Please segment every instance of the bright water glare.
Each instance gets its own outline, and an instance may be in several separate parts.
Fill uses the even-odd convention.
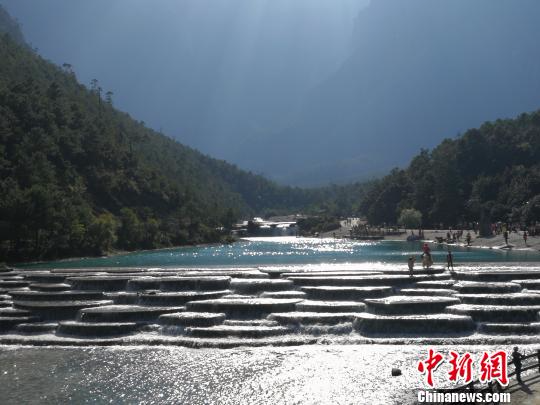
[[[30,265],[36,267],[101,267],[118,266],[122,267],[183,266],[249,266],[272,265],[333,264],[358,263],[406,263],[409,256],[414,255],[419,259],[421,252],[421,242],[389,241],[365,242],[340,239],[319,238],[271,237],[269,238],[250,238],[231,244],[210,245],[138,252],[107,257],[70,260]],[[457,247],[452,247],[455,264],[467,262],[523,262],[540,261],[540,253],[532,251],[507,251],[495,249]],[[433,249],[435,263],[445,261],[446,249],[441,246]]]

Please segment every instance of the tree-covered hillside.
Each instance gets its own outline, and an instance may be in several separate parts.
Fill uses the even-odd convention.
[[[400,211],[407,208],[415,208],[423,214],[423,226],[428,227],[442,223],[446,226],[468,221],[479,221],[486,223],[497,221],[508,221],[527,224],[540,219],[540,111],[522,115],[517,118],[484,123],[479,129],[472,129],[456,139],[447,139],[431,152],[424,150],[414,158],[405,170],[396,169],[375,184],[360,205],[361,211],[365,213],[371,223],[396,223]]]
[[[96,80],[89,89],[79,83],[68,64],[61,68],[46,61],[26,47],[18,45],[7,33],[0,36],[0,194],[0,260],[44,258],[103,253],[113,248],[136,249],[215,241],[220,237],[219,228],[228,226],[238,217],[267,211],[280,212],[304,208],[330,193],[331,189],[310,191],[279,186],[261,177],[241,170],[232,165],[206,156],[146,127],[113,107],[113,95],[101,89]]]

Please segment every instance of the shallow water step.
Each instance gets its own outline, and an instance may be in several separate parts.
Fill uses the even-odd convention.
[[[0,282],[0,289],[17,289],[23,287],[28,287],[30,284],[30,282],[21,280],[6,281],[4,280]]]
[[[437,296],[393,296],[389,297],[376,299],[366,299],[367,311],[376,314],[394,315],[407,314],[430,314],[444,312],[445,308],[451,305],[455,305],[460,303],[459,299],[451,297]]]
[[[408,275],[385,275],[363,276],[337,276],[315,277],[307,277],[297,276],[289,277],[288,279],[301,286],[345,286],[349,287],[354,286],[394,286],[412,284],[421,281],[425,281],[433,279],[440,280],[449,277],[449,275],[440,275],[434,274],[433,276],[421,275],[411,277]]]
[[[195,337],[212,338],[231,337],[254,338],[260,338],[285,335],[293,332],[289,329],[281,326],[238,326],[221,325],[207,328],[200,327],[202,328],[195,327],[186,329],[186,334]]]
[[[301,271],[281,273],[281,278],[298,277],[324,277],[347,276],[363,276],[382,275],[383,272],[372,271],[354,270],[349,270],[347,271],[344,270],[340,271]]]
[[[155,277],[137,277],[129,280],[127,284],[127,291],[131,291],[158,290],[161,282],[161,278]]]
[[[16,276],[20,276],[21,274],[21,272],[20,271],[12,270],[5,270],[7,271],[0,272],[0,279],[6,279],[10,277]]]
[[[445,289],[454,288],[452,287],[456,282],[457,281],[449,279],[451,280],[441,280],[425,281],[421,281],[416,284],[416,287],[421,288],[435,289],[439,288],[441,289]]]
[[[48,272],[42,272],[37,271],[33,272],[25,272],[25,280],[35,283],[42,283],[55,284],[62,283],[66,280],[66,276],[61,274],[56,274]]]
[[[31,323],[21,323],[15,326],[14,330],[18,333],[27,334],[36,334],[51,333],[55,332],[58,325],[58,323],[54,322],[35,322]]]
[[[9,280],[13,279],[18,280],[21,275],[21,273],[17,271],[7,271],[9,272],[1,273],[0,274],[0,280]]]
[[[354,329],[361,334],[368,335],[374,334],[393,335],[412,334],[416,335],[449,334],[456,334],[471,333],[475,330],[476,326],[473,320],[470,316],[463,315],[445,314],[409,315],[380,315],[368,313],[362,313],[357,315],[356,319],[353,323]]]
[[[360,302],[348,301],[324,301],[306,300],[296,304],[296,310],[300,312],[313,312],[334,313],[338,312],[342,313],[347,312],[362,312],[366,309],[366,305]]]
[[[230,288],[236,292],[242,294],[253,294],[262,292],[267,291],[279,291],[290,290],[294,286],[293,282],[289,280],[279,279],[233,279],[230,284]]]
[[[317,300],[338,300],[345,301],[349,300],[356,301],[360,301],[369,298],[377,298],[389,296],[393,293],[392,287],[386,286],[360,287],[332,286],[316,286],[314,287],[301,287],[301,290],[306,293],[308,298]]]
[[[14,301],[14,306],[15,308],[27,310],[44,320],[63,320],[72,319],[76,317],[79,310],[84,308],[95,307],[112,304],[114,302],[107,300],[71,300],[69,301]]]
[[[12,302],[10,301],[0,301],[0,308],[5,308],[10,307],[12,306]]]
[[[352,322],[358,314],[353,312],[338,313],[334,312],[330,313],[330,312],[325,313],[321,312],[288,312],[286,313],[274,313],[269,315],[267,319],[275,321],[283,325],[309,325],[318,324],[333,325],[348,322]]]
[[[86,322],[70,321],[60,322],[56,331],[58,335],[63,335],[81,337],[101,337],[122,336],[131,334],[138,331],[141,328],[139,324],[132,322],[102,323],[94,322],[88,323]]]
[[[0,301],[9,301],[11,300],[11,296],[8,294],[1,294],[0,297]]]
[[[261,297],[266,298],[280,298],[284,299],[289,298],[294,298],[303,299],[307,296],[305,292],[301,291],[272,291],[270,292],[265,292],[260,295]]]
[[[229,270],[231,269],[225,269],[221,270],[195,270],[183,271],[179,276],[199,277],[204,276],[227,276],[233,278],[269,278],[268,274],[262,272],[256,269],[245,270],[237,269]]]
[[[514,335],[535,335],[540,333],[540,323],[536,322],[531,323],[481,323],[479,326],[479,332],[489,334]]]
[[[42,291],[64,291],[71,290],[71,285],[64,283],[31,283],[30,286],[29,286],[31,290]]]
[[[523,289],[519,284],[507,282],[476,282],[462,281],[455,284],[452,288],[456,289],[459,293],[474,294],[483,294],[506,293],[512,293],[519,292]]]
[[[71,277],[67,277],[67,282],[72,285],[73,289],[80,290],[107,291],[119,291],[126,290],[127,284],[131,277],[127,276],[114,276],[93,276]]]
[[[457,291],[452,289],[434,288],[412,288],[408,289],[401,289],[399,292],[400,295],[413,296],[451,296],[457,293]]]
[[[538,314],[540,310],[540,306],[513,306],[460,304],[459,305],[449,306],[446,310],[448,313],[471,316],[476,322],[490,322],[503,323],[526,322],[534,322],[539,319]]]
[[[19,275],[15,273],[12,274],[7,275],[3,275],[5,276],[0,275],[0,281],[25,281],[25,277]]]
[[[446,274],[450,275],[445,268],[436,267],[438,268],[423,269],[421,266],[414,269],[413,272],[414,275],[423,275]],[[388,270],[384,269],[386,270],[382,270],[383,274],[409,276],[409,269],[402,269]]]
[[[59,268],[50,270],[51,273],[59,274],[64,273],[84,274],[99,273],[121,274],[130,273],[143,273],[150,270],[146,268],[134,267],[96,267],[94,268]]]
[[[248,320],[232,320],[228,319],[223,322],[223,325],[234,326],[279,326],[278,322],[266,319]]]
[[[300,299],[282,299],[262,298],[240,299],[229,299],[224,298],[220,299],[189,302],[187,305],[188,310],[194,311],[211,312],[221,312],[226,313],[228,317],[238,319],[250,319],[264,317],[273,312],[281,312],[294,311],[297,303],[301,301]]]
[[[540,290],[540,280],[538,279],[534,279],[530,280],[512,280],[511,282],[518,284],[520,284],[523,288],[535,290]]]
[[[32,322],[36,322],[40,320],[38,317],[30,316],[5,317],[0,316],[0,332],[4,332],[9,331],[15,328],[17,324]]]
[[[192,312],[177,312],[179,313],[174,313],[162,315],[158,318],[161,325],[187,327],[193,326],[194,327],[206,327],[218,325],[225,321],[226,317],[225,313],[214,313]]]
[[[143,323],[150,322],[156,322],[160,315],[184,311],[186,307],[155,307],[131,305],[109,305],[93,308],[89,308],[81,309],[77,316],[77,320],[83,322],[139,322]]]
[[[30,311],[22,309],[12,308],[0,308],[0,317],[16,317],[31,316],[32,314]]]
[[[540,305],[540,294],[530,293],[509,293],[505,294],[455,294],[454,296],[460,299],[462,303],[467,304],[499,305]]]
[[[33,291],[12,291],[8,294],[16,301],[72,301],[95,300],[104,299],[104,294],[101,292],[75,291],[46,292]]]
[[[224,299],[253,299],[258,297],[255,295],[234,294],[229,294],[224,296],[220,298]]]
[[[454,275],[455,279],[462,280],[492,282],[501,282],[513,280],[540,279],[540,270],[536,269],[508,269],[504,270],[500,269],[492,269],[494,270],[460,271],[456,271]]]
[[[213,290],[224,290],[228,289],[231,282],[231,277],[225,276],[208,276],[202,277],[173,277],[166,279],[162,279],[160,285],[160,289],[164,291],[187,291],[200,290],[204,291]]]
[[[113,304],[124,305],[132,304],[134,305],[138,303],[139,298],[139,294],[135,292],[125,292],[119,291],[121,292],[108,292],[104,293],[105,298],[111,300],[115,303]]]
[[[138,294],[138,303],[142,305],[169,306],[174,305],[184,305],[188,302],[193,301],[213,299],[219,298],[230,293],[230,290],[224,290],[220,291],[191,291],[169,292],[154,291]]]

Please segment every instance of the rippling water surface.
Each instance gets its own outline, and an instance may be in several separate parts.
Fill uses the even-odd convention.
[[[59,267],[152,266],[205,266],[228,265],[249,266],[277,264],[281,265],[334,263],[406,263],[408,255],[421,255],[421,244],[416,242],[389,241],[365,242],[336,239],[299,238],[291,237],[277,237],[275,238],[253,238],[228,245],[216,245],[147,251],[101,258],[91,258],[79,260],[73,260],[34,265],[41,267]],[[540,261],[540,253],[531,251],[510,251],[475,248],[453,247],[455,263],[466,262],[501,262],[510,261],[515,262]],[[441,246],[434,249],[434,261],[445,261],[446,250]]]
[[[213,349],[161,348],[8,348],[0,349],[0,401],[4,404],[77,403],[134,403],[237,404],[406,404],[415,402],[416,390],[424,387],[423,378],[416,369],[417,362],[426,357],[427,346],[364,345],[360,346],[308,346],[285,348],[260,348],[223,350]],[[445,355],[452,349],[462,353],[468,350],[477,355],[482,350],[494,350],[496,347],[481,347],[439,346],[433,348]],[[444,364],[434,373],[436,386],[447,386],[446,375],[447,371]],[[399,367],[404,374],[398,377],[391,377],[391,367]],[[527,352],[534,348],[521,347]],[[512,347],[501,347],[508,351]]]

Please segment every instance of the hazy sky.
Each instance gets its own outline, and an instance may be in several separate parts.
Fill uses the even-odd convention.
[[[494,119],[514,116],[540,107],[540,66],[539,29],[540,0],[269,0],[0,0],[7,10],[21,22],[27,39],[45,57],[58,64],[70,63],[83,84],[97,78],[104,91],[114,91],[114,104],[150,126],[204,152],[280,181],[300,185],[365,178],[405,164],[422,148],[436,146],[441,140]]]
[[[306,92],[336,70],[349,54],[355,19],[366,0],[45,0],[0,0],[9,12],[21,22],[27,40],[45,57],[58,64],[66,62],[72,64],[80,80],[87,84],[96,77],[104,89],[113,91],[116,105],[140,120],[212,155],[234,160],[231,147],[238,148],[251,137],[266,131],[269,125],[274,128],[287,125],[289,116]],[[231,145],[230,137],[239,133],[244,134]]]

